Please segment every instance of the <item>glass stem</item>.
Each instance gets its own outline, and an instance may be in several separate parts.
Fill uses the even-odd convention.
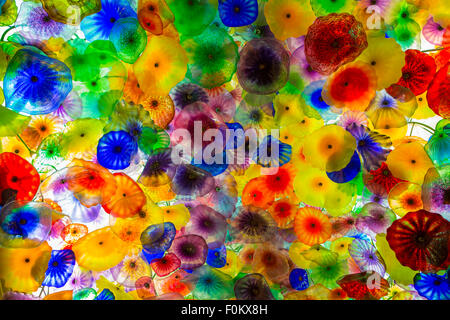
[[[428,131],[433,134],[434,134],[435,130],[435,129],[425,124],[417,122],[408,122],[409,124],[418,125],[422,127],[424,129],[429,129],[426,131]]]
[[[12,26],[5,30],[2,35],[0,39],[0,41],[4,41],[5,38],[7,33],[11,30],[12,30],[20,26],[21,26],[23,25],[19,25],[15,26]]]
[[[416,123],[413,123],[411,128],[410,135],[411,136],[412,136],[415,124]]]
[[[25,142],[18,133],[17,136],[19,139],[27,149],[30,153],[30,155],[33,155],[34,153]]]
[[[438,48],[432,49],[421,51],[425,53],[427,52],[431,52],[443,50],[445,49],[444,47],[440,47]]]

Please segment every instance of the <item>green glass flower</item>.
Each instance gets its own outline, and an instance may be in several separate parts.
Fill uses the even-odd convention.
[[[194,82],[205,88],[212,88],[217,87],[231,80],[236,71],[236,66],[239,59],[238,47],[231,36],[227,32],[220,28],[213,25],[205,30],[201,35],[191,38],[184,39],[181,44],[186,51],[189,60],[188,65],[188,72],[186,76]]]

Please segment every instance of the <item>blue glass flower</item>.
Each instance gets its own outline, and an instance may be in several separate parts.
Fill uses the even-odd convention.
[[[91,42],[95,40],[108,40],[115,22],[120,19],[130,17],[137,18],[137,15],[127,0],[102,0],[101,5],[102,9],[98,13],[88,16],[81,21],[80,27],[84,34],[87,40]]]
[[[168,250],[171,246],[176,234],[176,229],[174,225],[170,222],[166,222],[161,224],[152,225],[145,229],[142,233],[140,239],[144,249],[146,250],[148,254],[156,254]]]
[[[347,130],[355,137],[357,145],[357,152],[361,155],[364,165],[364,166],[367,171],[374,170],[380,167],[381,163],[385,161],[388,154],[389,154],[389,150],[384,148],[391,147],[392,143],[389,137],[370,130],[368,128],[354,124],[351,124]]]
[[[302,93],[303,98],[304,97],[305,101],[308,105],[312,107],[319,112],[324,121],[333,120],[337,117],[337,113],[333,112],[331,106],[324,101],[322,97],[322,93],[323,87],[325,83],[325,80],[321,80],[313,82],[306,87]]]
[[[2,208],[0,216],[0,247],[17,248],[29,248],[36,247],[41,243],[47,239],[51,229],[52,223],[52,209],[44,203],[30,202],[24,205],[19,202],[10,202]]]
[[[347,166],[342,169],[338,171],[330,172],[326,172],[328,178],[334,182],[339,183],[344,183],[348,182],[352,180],[358,175],[361,170],[361,162],[358,153],[355,151],[350,161],[347,165]]]
[[[288,144],[283,143],[270,135],[266,136],[258,147],[253,157],[253,160],[263,167],[276,167],[281,166],[290,161],[292,153],[292,147]]]
[[[212,267],[217,268],[221,268],[225,266],[227,257],[227,254],[225,245],[224,245],[212,250],[208,250],[208,254],[207,256],[206,263]]]
[[[97,296],[94,300],[115,300],[115,296],[114,295],[110,290],[105,288]]]
[[[308,275],[305,269],[296,268],[291,271],[291,272],[289,276],[289,280],[292,287],[294,289],[299,291],[307,289],[309,286],[309,282]]]
[[[4,79],[4,85],[3,89],[7,107],[17,112],[21,112],[30,115],[34,115],[47,114],[57,110],[66,97],[72,89],[72,78],[70,70],[65,64],[57,60],[27,49],[18,50],[8,65]]]
[[[218,8],[220,17],[224,25],[231,27],[239,27],[249,25],[253,23],[257,19],[258,15],[258,0],[219,0],[219,4]]]
[[[47,286],[59,288],[65,285],[68,280],[72,274],[74,269],[75,263],[75,253],[71,250],[65,249],[63,250],[53,250],[49,261],[47,270],[45,273],[45,278],[42,284],[43,286]]]
[[[130,164],[132,157],[137,151],[137,145],[132,136],[125,131],[111,131],[103,136],[99,141],[97,148],[97,159],[99,164],[106,168],[114,170],[119,170],[127,168]]]
[[[450,300],[450,287],[449,270],[447,270],[446,274],[442,275],[435,274],[429,273],[430,274],[418,273],[414,278],[414,286],[418,293],[422,296],[430,300]]]
[[[20,208],[13,211],[5,217],[1,223],[1,227],[5,233],[14,236],[18,236],[24,238],[28,238],[29,234],[33,233],[36,228],[38,227],[40,218],[39,217],[39,212],[36,210],[25,208],[26,209]]]

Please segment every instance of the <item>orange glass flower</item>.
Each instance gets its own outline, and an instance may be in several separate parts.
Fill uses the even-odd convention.
[[[114,177],[117,184],[117,188],[115,193],[110,199],[110,200],[102,205],[105,211],[115,217],[126,218],[131,217],[137,214],[143,207],[146,203],[146,198],[144,193],[137,183],[127,175],[123,173],[115,173]]]
[[[332,231],[332,227],[328,217],[323,213],[319,210],[311,207],[306,207],[299,209],[294,221],[294,230],[299,240],[300,241],[310,246],[323,243],[329,239],[331,235]]]

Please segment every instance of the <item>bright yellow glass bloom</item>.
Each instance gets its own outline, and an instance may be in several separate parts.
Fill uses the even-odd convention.
[[[188,208],[183,204],[177,204],[170,206],[162,207],[161,210],[163,214],[164,222],[169,222],[173,223],[176,229],[179,230],[187,224],[187,223],[190,219],[190,214]]]
[[[294,191],[299,200],[311,206],[319,207],[323,207],[325,203],[327,196],[334,192],[337,188],[337,184],[330,180],[326,174],[326,172],[316,168],[309,166],[303,166],[300,172],[296,176],[294,180]]]
[[[146,48],[134,65],[134,72],[142,90],[148,94],[165,96],[169,94],[170,90],[179,82],[184,79],[187,69],[188,58],[185,51],[176,39],[164,36],[152,37],[148,41]]]
[[[112,268],[121,262],[127,254],[128,248],[122,240],[114,233],[110,227],[107,227],[93,231],[79,240],[73,245],[72,249],[75,254],[76,260],[79,266],[86,269],[96,271],[103,271]]]
[[[305,116],[304,117],[303,108],[305,107],[305,103],[302,97],[296,95],[286,94],[280,94],[275,97],[274,101],[274,105],[275,113],[274,118],[276,125],[283,127],[289,125],[294,124],[303,120]]]
[[[267,22],[272,32],[278,40],[283,41],[290,37],[298,37],[306,34],[309,26],[315,21],[315,15],[311,8],[309,0],[270,0],[265,4],[264,13]]]
[[[401,217],[410,212],[414,212],[423,209],[423,204],[421,195],[422,191],[421,185],[414,183],[405,182],[401,182],[394,186],[390,191],[388,199],[390,208],[398,215]]]
[[[304,147],[303,152],[307,161],[314,167],[331,172],[343,169],[350,161],[356,148],[356,140],[351,134],[342,127],[337,125],[326,125],[312,133],[304,139]]]
[[[392,38],[386,38],[383,36],[373,35],[368,37],[368,46],[358,58],[358,60],[371,65],[375,72],[377,77],[377,91],[388,87],[392,84],[397,82],[402,75],[402,69],[405,64],[405,54],[400,45]]]
[[[38,289],[44,279],[52,249],[45,241],[40,246],[33,248],[22,248],[18,249],[0,248],[0,279],[3,279],[5,287],[17,292],[32,293]]]
[[[424,177],[429,168],[433,167],[433,164],[423,147],[419,142],[412,142],[410,143],[406,143],[398,146],[388,155],[386,163],[394,176],[401,179],[421,185],[423,182]]]

